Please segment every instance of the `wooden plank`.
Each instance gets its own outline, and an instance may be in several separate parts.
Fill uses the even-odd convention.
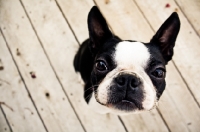
[[[1,106],[3,109],[6,115],[12,129],[14,131],[26,132],[31,130],[34,131],[39,131],[43,132],[46,131],[43,125],[33,104],[30,99],[20,76],[15,65],[9,52],[5,42],[1,33],[0,34],[0,66],[2,67],[0,71],[0,103],[4,103]]]
[[[78,76],[75,74],[73,66],[73,59],[76,52],[79,46],[70,30],[61,13],[56,5],[55,1],[43,0],[37,1],[27,0],[23,0],[24,5],[29,15],[38,34],[49,57],[59,79],[62,84],[74,107],[86,130],[91,132],[98,131],[117,131],[121,132],[125,131],[121,123],[116,116],[110,115],[100,115],[95,113],[89,109],[83,98],[83,87],[78,80]],[[86,16],[82,17],[78,17],[78,14],[69,14],[77,18],[73,20],[81,22],[83,18],[88,17]],[[67,1],[72,7],[78,7],[71,5],[73,2]],[[82,7],[85,8],[84,6],[89,4],[82,4]],[[80,26],[76,28],[81,28]],[[70,8],[65,8],[68,9]],[[82,15],[84,14],[79,14]]]
[[[181,10],[182,11],[183,11],[189,21],[195,29],[199,36],[200,36],[200,25],[199,27],[200,23],[200,1],[198,0],[189,0],[191,1],[183,0],[175,0]]]
[[[175,54],[173,58],[173,61],[174,59],[176,65],[183,76],[198,103],[200,102],[200,98],[199,91],[200,81],[199,83],[198,78],[200,78],[200,74],[195,74],[199,72],[200,58],[200,44],[199,46],[200,41],[199,37],[195,34],[193,29],[186,19],[182,13],[177,7],[177,5],[172,1],[164,0],[162,1],[156,0],[153,8],[151,0],[147,1],[137,0],[137,2],[139,6],[148,20],[154,30],[158,30],[158,23],[164,21],[171,13],[176,7],[178,10],[178,12],[181,22],[181,29],[179,34],[178,37],[175,48]],[[198,105],[194,103],[194,99],[192,99],[192,95],[189,95],[190,93],[184,84],[183,84],[179,82],[183,80],[178,75],[175,82],[175,80],[171,78],[173,77],[168,77],[169,83],[170,81],[169,87],[168,89],[170,94],[174,101],[180,113],[183,117],[185,124],[187,124],[189,131],[199,131],[200,129],[199,123],[200,121],[200,112],[199,107]],[[165,3],[170,3],[170,8],[165,8]],[[169,76],[174,76],[174,74],[179,74],[175,71],[168,74],[172,74]],[[169,71],[171,71],[171,67],[173,69],[175,69],[170,66]],[[146,8],[148,8],[148,12],[147,13]],[[169,89],[173,89],[174,90],[169,90]],[[192,109],[187,109],[190,108]]]
[[[0,21],[3,32],[8,43],[10,49],[28,89],[45,124],[49,132],[57,132],[57,131],[61,132],[72,131],[72,132],[77,131],[83,131],[83,129],[64,93],[61,86],[58,81],[50,65],[38,40],[22,7],[18,0],[7,0],[1,3],[1,12]],[[35,75],[35,77],[30,75],[32,71]],[[35,126],[35,129],[39,129],[39,126]],[[20,97],[26,96],[28,94],[19,96]],[[27,114],[30,112],[27,109]],[[49,25],[43,25],[44,27]],[[57,26],[55,25],[50,25],[51,26]],[[35,6],[34,4],[31,6]],[[51,34],[51,32],[48,33]],[[43,131],[42,130],[37,131]]]
[[[189,92],[186,86],[181,78],[177,72],[176,69],[173,64],[170,63],[167,68],[169,73],[167,79],[167,84],[168,84],[166,89],[170,89],[171,86],[175,88],[177,90],[170,90],[166,93],[164,92],[165,95],[161,98],[162,101],[162,98],[169,104],[170,108],[166,107],[168,105],[166,105],[160,108],[161,112],[171,131],[178,131],[176,130],[188,131],[188,129],[195,130],[199,129],[198,128],[197,124],[198,124],[200,116],[194,116],[200,114],[199,109],[191,94]],[[135,36],[140,36],[141,40],[143,36],[145,41],[147,38],[149,41],[152,36],[153,36],[153,32],[142,15],[138,10],[134,2],[130,0],[120,1],[113,1],[115,0],[111,1],[106,5],[104,2],[100,1],[96,1],[101,10],[108,21],[113,30],[116,34],[125,39],[127,37],[131,38],[134,36],[134,39],[138,40],[139,39]],[[192,105],[192,110],[194,114],[190,114],[188,107],[188,104]],[[149,12],[149,8],[152,6],[148,4],[148,7],[144,8],[143,12]],[[153,16],[152,14],[156,16],[156,12],[157,8],[156,7],[152,7],[155,11],[150,15],[148,16]],[[174,113],[177,113],[176,118],[172,119],[170,118],[173,117]],[[192,127],[190,122],[188,127],[187,123],[191,121],[194,123]],[[159,23],[157,23],[157,26],[160,26],[164,20]],[[156,21],[158,21],[156,17],[152,17]],[[159,122],[154,126],[160,126]],[[182,100],[183,96],[187,98],[187,99]],[[131,129],[132,126],[126,126],[130,129]],[[132,23],[133,24],[137,25],[133,28]],[[127,36],[123,37],[125,32]],[[156,124],[156,123],[153,122],[148,125],[152,124]],[[169,97],[172,96],[170,101],[168,97]],[[143,1],[145,5],[145,3],[147,1]],[[130,32],[130,28],[132,28],[134,29],[132,29]],[[146,32],[141,32],[141,31],[145,31]],[[177,94],[177,93],[181,93],[182,94]],[[159,129],[162,130],[162,127]],[[144,119],[146,118],[144,115]],[[149,3],[151,3],[150,0]],[[181,90],[183,91],[178,91]]]
[[[164,22],[175,9],[177,8],[181,23],[181,28],[176,42],[175,51],[173,59],[175,63],[182,75],[190,89],[195,98],[198,102],[199,107],[200,105],[200,96],[199,91],[200,87],[200,83],[198,79],[200,78],[200,74],[195,74],[200,72],[200,67],[199,69],[200,63],[200,47],[199,42],[200,44],[200,38],[196,35],[194,30],[188,22],[180,10],[174,2],[173,0],[163,0],[161,1],[157,0],[153,1],[154,5],[151,0],[136,0],[137,3],[148,20],[151,24],[154,30],[157,30],[162,22]],[[166,3],[170,3],[170,8],[165,8]],[[145,10],[148,8],[148,11]]]
[[[97,5],[98,5],[110,26],[113,29],[114,33],[123,39],[129,39],[143,41],[141,40],[148,41],[151,36],[152,32],[148,24],[143,18],[142,15],[134,4],[133,1],[123,0],[125,1],[110,1],[107,5],[104,1],[98,0],[96,0]],[[139,115],[122,116],[122,120],[124,121],[128,131],[147,131],[145,130],[152,131],[168,131],[163,121],[156,110],[151,113],[147,113]],[[138,120],[133,120],[136,118]],[[133,124],[137,124],[138,125],[133,125]],[[132,123],[127,123],[130,122]],[[143,127],[145,126],[146,128]]]
[[[160,110],[162,115],[166,122],[169,127],[169,128],[171,131],[180,132],[178,131],[183,132],[188,132],[187,124],[186,123],[181,115],[179,111],[176,107],[177,107],[173,100],[169,94],[167,90],[165,90],[159,102],[159,106],[158,107]],[[169,89],[167,85],[166,89]]]
[[[173,126],[174,129],[175,127],[175,131],[191,131],[198,132],[200,129],[199,122],[200,124],[200,112],[199,108],[195,102],[194,99],[188,90],[186,86],[183,82],[181,77],[179,76],[177,71],[175,69],[174,64],[173,66],[171,62],[167,67],[169,72],[168,72],[166,77],[167,81],[167,85],[166,92],[168,94],[169,98],[168,99],[163,98],[164,102],[162,103],[160,103],[160,110],[164,113],[163,111],[165,111],[166,114],[163,114],[164,117],[169,125],[169,126]],[[173,103],[169,104],[167,104],[167,103],[170,97]],[[175,105],[177,107],[175,112],[175,110],[170,111]],[[166,110],[166,106],[168,106],[169,111],[167,113]],[[178,112],[179,117],[175,115]],[[171,117],[176,117],[175,119]],[[178,124],[177,122],[178,120]]]
[[[73,0],[67,0],[69,1],[63,0],[57,0],[58,3],[60,7],[68,21],[78,40],[79,42],[80,43],[81,43],[89,37],[88,34],[89,36],[87,25],[87,17],[89,12],[91,8],[94,4],[93,0],[79,1],[78,2]],[[79,7],[75,9],[74,7]]]
[[[166,127],[163,122],[163,121],[158,114],[157,110],[152,110],[151,112],[141,113],[142,114],[129,115],[121,116],[123,121],[124,121],[126,128],[127,126],[128,131],[133,132],[142,132],[155,131],[155,132],[157,131],[162,132],[160,131],[164,132],[168,131]]]
[[[9,128],[8,124],[7,124],[6,119],[4,117],[3,113],[2,112],[0,107],[0,130],[1,132],[11,132],[11,130]],[[0,106],[1,107],[1,106]]]
[[[119,35],[119,37],[125,40],[135,40],[139,41],[148,42],[150,37],[151,37],[151,34],[146,33],[146,29],[147,30],[150,30],[150,28],[146,22],[139,22],[138,18],[142,18],[142,15],[137,8],[133,3],[133,1],[129,1],[125,0],[124,2],[120,1],[108,0],[108,2],[105,1],[95,0],[97,4],[102,11],[104,15],[110,26],[116,35]],[[140,35],[143,34],[145,33],[147,34],[144,35]],[[140,27],[146,27],[144,28],[139,28]],[[140,29],[139,31],[138,28]]]

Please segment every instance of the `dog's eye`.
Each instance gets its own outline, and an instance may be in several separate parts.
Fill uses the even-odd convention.
[[[102,71],[108,70],[107,69],[107,67],[105,62],[103,61],[98,61],[97,60],[96,65],[97,70]]]
[[[165,75],[165,71],[162,69],[160,68],[158,68],[151,74],[157,78],[163,78]]]

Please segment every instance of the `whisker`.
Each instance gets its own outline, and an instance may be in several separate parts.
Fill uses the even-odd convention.
[[[93,89],[95,87],[89,87],[91,88],[87,88],[87,89],[83,91],[86,92],[89,90]]]
[[[94,85],[90,87],[85,90],[84,89],[84,93],[88,91],[89,90],[93,89],[94,87],[98,87],[98,85]]]
[[[86,100],[93,95],[91,94],[93,93],[91,93],[84,99]]]

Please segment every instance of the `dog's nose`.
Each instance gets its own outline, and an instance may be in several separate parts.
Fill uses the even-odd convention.
[[[130,88],[134,90],[138,89],[137,88],[141,83],[140,79],[135,75],[129,74],[123,74],[115,78],[115,80],[119,88]]]

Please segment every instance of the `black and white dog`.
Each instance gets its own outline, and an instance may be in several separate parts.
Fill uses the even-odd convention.
[[[172,59],[173,53],[173,49],[180,27],[180,21],[177,13],[174,12],[164,23],[153,37],[149,43],[146,43],[129,40],[122,40],[111,32],[104,18],[97,7],[95,6],[89,11],[88,19],[89,39],[84,42],[80,47],[74,59],[74,66],[76,71],[80,73],[85,84],[84,93],[84,97],[87,103],[99,113],[114,113],[118,114],[129,113],[137,113],[143,111],[151,111],[156,105],[165,88],[165,78],[166,70],[165,65]]]

